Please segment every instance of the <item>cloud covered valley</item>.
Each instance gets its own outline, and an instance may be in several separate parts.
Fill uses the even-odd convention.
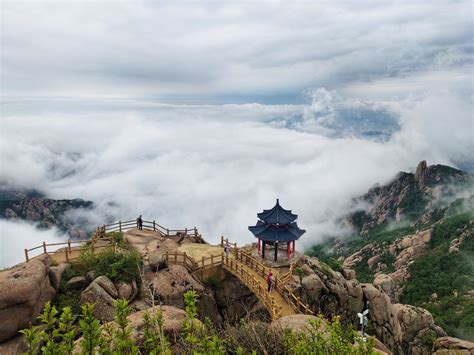
[[[147,105],[97,111],[84,103],[85,109],[66,110],[23,115],[21,121],[13,114],[2,119],[3,138],[1,143],[2,181],[15,188],[34,188],[53,198],[81,198],[94,201],[96,208],[87,216],[91,223],[102,224],[108,215],[121,219],[131,219],[142,213],[145,219],[154,219],[171,228],[198,227],[209,242],[218,242],[220,234],[244,244],[253,240],[246,227],[255,222],[257,212],[272,205],[277,197],[283,205],[299,214],[299,224],[308,231],[302,239],[304,247],[319,242],[325,235],[342,232],[335,220],[349,211],[352,198],[366,192],[374,183],[387,181],[401,170],[413,170],[419,160],[452,165],[468,160],[472,145],[471,134],[470,104],[450,95],[428,97],[420,102],[384,103],[384,109],[395,117],[400,126],[387,140],[360,138],[350,134],[341,136],[326,135],[328,129],[318,124],[318,117],[324,116],[326,121],[340,109],[341,99],[328,99],[329,92],[323,90],[325,103],[313,100],[306,105],[261,105],[181,106],[159,105],[151,109]],[[456,117],[457,130],[447,130],[450,115]],[[287,126],[293,117],[300,117],[297,129]],[[2,238],[9,238],[10,229],[2,226]],[[345,111],[348,104],[346,99],[342,105]]]

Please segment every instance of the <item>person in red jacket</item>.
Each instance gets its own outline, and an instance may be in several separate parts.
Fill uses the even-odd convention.
[[[268,285],[268,292],[271,293],[273,286],[273,273],[270,271],[268,275],[266,280]]]

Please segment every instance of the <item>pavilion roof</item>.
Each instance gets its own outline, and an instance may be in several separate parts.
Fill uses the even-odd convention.
[[[299,239],[300,236],[306,232],[305,230],[299,228],[295,220],[297,219],[297,215],[292,213],[291,210],[284,210],[279,203],[278,198],[275,205],[272,209],[269,209],[257,214],[259,219],[256,225],[247,227],[258,239],[265,241],[293,241]]]
[[[262,221],[258,221],[257,225],[248,227],[251,232],[258,238],[265,241],[280,241],[284,242],[291,241],[299,239],[300,236],[306,232],[306,231],[299,228],[296,222],[293,222],[287,225],[283,226],[269,225]]]
[[[297,215],[292,213],[291,210],[287,210],[282,207],[279,203],[279,199],[278,198],[275,205],[272,209],[266,210],[257,214],[258,218],[264,221],[269,224],[288,224],[295,221],[297,219]]]

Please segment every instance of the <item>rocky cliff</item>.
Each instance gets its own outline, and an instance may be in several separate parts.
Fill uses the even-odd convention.
[[[402,302],[429,309],[433,313],[435,321],[451,335],[473,340],[474,328],[472,321],[474,317],[474,269],[471,261],[474,257],[474,201],[473,176],[456,169],[439,165],[428,166],[424,160],[418,164],[415,173],[399,173],[394,180],[384,185],[375,187],[356,201],[364,201],[367,208],[352,214],[347,218],[355,228],[355,234],[348,238],[335,237],[318,246],[313,247],[309,252],[337,268],[349,268],[355,270],[359,281],[372,283],[389,297],[392,303]]]
[[[358,233],[362,235],[367,234],[375,227],[392,222],[406,222],[416,225],[426,223],[432,216],[431,212],[437,209],[442,209],[457,198],[464,196],[469,192],[473,193],[474,180],[473,176],[457,169],[442,165],[436,165],[428,166],[425,160],[418,164],[415,173],[400,172],[393,180],[383,186],[377,185],[372,188],[364,195],[354,200],[355,205],[365,206],[348,217],[348,221],[355,227]]]
[[[86,209],[92,209],[94,204],[90,201],[86,201],[81,199],[67,199],[57,200],[48,198],[36,191],[21,191],[9,190],[4,188],[0,190],[0,217],[8,219],[18,219],[35,222],[39,228],[49,228],[56,226],[61,230],[68,233],[71,238],[84,239],[88,237],[90,230],[90,225],[87,220],[83,220],[76,218],[71,218],[71,213]]]

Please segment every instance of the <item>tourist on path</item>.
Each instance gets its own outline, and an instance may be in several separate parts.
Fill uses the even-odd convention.
[[[273,273],[270,271],[268,275],[266,280],[268,285],[268,292],[270,293],[272,292],[273,284]]]
[[[141,215],[137,218],[136,222],[137,224],[137,228],[140,230],[144,229],[143,228],[143,224],[142,215]]]

